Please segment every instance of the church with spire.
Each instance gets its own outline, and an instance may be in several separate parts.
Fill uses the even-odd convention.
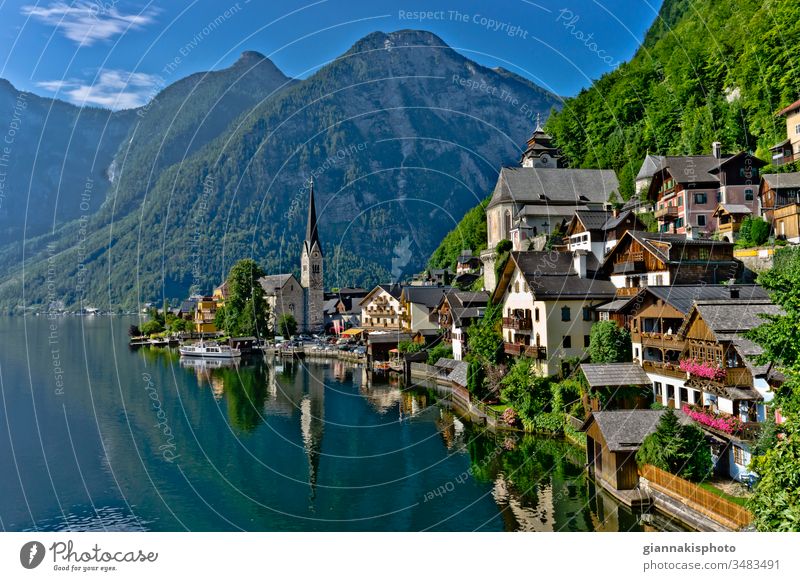
[[[297,322],[299,331],[314,333],[324,332],[324,316],[323,312],[324,294],[324,258],[318,231],[317,213],[315,204],[314,183],[312,178],[309,185],[309,198],[305,240],[301,247],[300,280],[290,273],[263,276],[260,281],[269,305],[273,327],[284,314],[292,314]]]

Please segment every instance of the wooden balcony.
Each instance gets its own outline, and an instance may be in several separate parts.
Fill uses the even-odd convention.
[[[685,340],[674,334],[669,334],[649,332],[643,332],[640,334],[641,342],[643,347],[650,347],[660,349],[683,351],[685,344]]]
[[[659,220],[673,220],[677,218],[679,209],[677,206],[667,206],[660,209],[656,209],[654,213],[654,217]]]
[[[785,205],[775,209],[773,215],[774,218],[785,218],[796,214],[800,214],[800,204],[794,203],[793,204]]]
[[[642,289],[642,287],[622,287],[616,289],[616,297],[631,297],[637,295]]]
[[[646,360],[642,362],[642,368],[647,372],[658,373],[658,374],[679,379],[686,379],[688,374],[680,369],[677,363],[668,363],[666,364],[662,362]]]
[[[504,350],[506,354],[513,356],[524,356],[539,360],[547,360],[546,348],[542,346],[533,346],[515,343],[505,342],[504,345]]]
[[[722,233],[738,232],[741,226],[741,222],[730,222],[726,223],[722,223],[718,224],[717,230]]]
[[[528,317],[524,318],[510,317],[503,317],[502,322],[503,328],[515,330],[532,330],[532,320]]]

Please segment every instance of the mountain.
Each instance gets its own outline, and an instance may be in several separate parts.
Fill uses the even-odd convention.
[[[800,79],[796,72],[800,62],[796,48],[800,42],[800,4],[792,0],[753,1],[666,0],[634,57],[572,98],[565,99],[563,107],[548,118],[545,128],[574,167],[616,169],[622,194],[627,200],[633,192],[634,179],[647,153],[680,155],[709,153],[713,140],[722,142],[724,151],[753,150],[764,160],[770,160],[769,147],[785,139],[785,122],[774,113],[800,96]],[[452,264],[458,253],[454,239],[479,239],[486,220],[482,207],[477,206],[451,232],[431,256],[429,264],[435,268]]]
[[[549,118],[546,128],[575,167],[616,168],[625,198],[632,194],[633,180],[646,153],[683,155],[709,153],[712,141],[721,141],[725,151],[752,150],[765,160],[771,159],[768,148],[786,137],[784,119],[775,117],[775,112],[800,97],[797,47],[800,42],[800,4],[794,0],[733,0],[726,2],[711,0],[665,0],[658,17],[648,32],[641,47],[630,61],[597,80],[592,86],[566,101],[562,110]]]
[[[45,233],[84,214],[96,212],[105,199],[110,185],[106,173],[120,144],[127,134],[135,117],[132,111],[114,112],[96,108],[80,108],[61,101],[39,97],[31,93],[18,90],[6,80],[0,79],[0,144],[0,178],[3,187],[0,191],[0,246]]]
[[[157,96],[154,102],[175,107],[180,100],[191,111],[175,141],[157,151],[169,114],[152,115],[156,105],[143,107],[150,129],[136,156],[122,146],[112,162],[115,189],[105,206],[85,227],[72,223],[56,236],[31,240],[26,247],[25,294],[27,304],[48,303],[48,259],[59,263],[58,298],[71,305],[81,300],[99,307],[130,308],[143,301],[180,298],[192,289],[207,292],[220,281],[235,260],[252,255],[270,272],[296,271],[304,227],[308,177],[314,176],[321,237],[326,255],[326,286],[369,284],[420,270],[441,238],[469,208],[488,194],[502,164],[517,162],[538,112],[547,112],[561,102],[558,97],[507,70],[486,68],[458,54],[432,33],[408,30],[391,33],[374,32],[304,81],[288,81],[275,74],[268,95],[199,138],[190,138],[199,114],[208,110],[208,102]],[[7,308],[20,304],[22,273],[19,265],[0,267],[0,303]]]

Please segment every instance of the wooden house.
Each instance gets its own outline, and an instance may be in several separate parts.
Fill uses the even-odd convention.
[[[580,369],[586,381],[588,388],[584,407],[592,412],[617,409],[642,409],[649,408],[651,401],[652,382],[641,366],[636,363],[632,363],[581,364]]]
[[[777,116],[781,116],[785,118],[786,126],[786,139],[770,148],[772,155],[772,162],[776,165],[782,165],[800,160],[800,100],[798,100],[777,112]]]
[[[361,313],[361,326],[366,329],[392,329],[399,330],[401,326],[401,311],[400,296],[403,288],[398,284],[385,284],[377,286],[360,301]]]
[[[752,209],[748,206],[741,204],[719,204],[712,215],[715,219],[717,226],[716,231],[720,238],[729,242],[734,242],[738,235],[742,223],[745,219],[753,215]]]
[[[663,410],[636,409],[632,410],[598,411],[592,413],[580,429],[586,434],[587,464],[591,473],[604,485],[614,490],[630,490],[637,487],[639,481],[636,454],[646,436],[654,432],[664,412]]]
[[[800,243],[800,172],[791,172],[793,173],[767,174],[762,176],[759,192],[762,215],[767,221],[771,223],[774,234],[777,238],[786,240],[795,243]]]

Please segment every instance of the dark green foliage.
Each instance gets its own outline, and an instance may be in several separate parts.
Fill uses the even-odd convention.
[[[441,343],[428,350],[427,364],[432,365],[436,363],[440,358],[446,358],[450,359],[453,355],[452,346],[445,344]]]
[[[470,249],[475,256],[486,248],[487,238],[487,227],[485,210],[490,198],[486,198],[480,204],[468,211],[454,229],[449,232],[443,239],[428,261],[428,268],[448,268],[455,272],[458,257],[464,249]]]
[[[143,324],[140,328],[142,335],[148,336],[160,333],[164,331],[164,327],[163,323],[155,319],[151,319]]]
[[[787,247],[779,250],[776,254],[773,268],[759,275],[758,282],[769,291],[773,302],[784,308],[785,315],[765,317],[765,323],[748,333],[748,337],[760,345],[764,351],[759,362],[773,362],[786,378],[782,384],[771,386],[775,396],[771,405],[780,410],[786,421],[777,426],[768,422],[752,453],[764,454],[753,458],[751,465],[760,477],[748,507],[753,512],[755,525],[759,531],[800,531],[800,434],[797,429],[800,424],[800,344],[797,340],[797,333],[800,328],[800,248]]]
[[[253,259],[243,259],[236,263],[231,269],[227,279],[229,294],[225,301],[224,312],[219,318],[223,325],[219,329],[224,331],[231,336],[263,336],[267,334],[267,324],[269,317],[269,309],[264,291],[258,280],[266,274]]]
[[[536,375],[534,362],[528,357],[519,357],[510,368],[507,374],[501,381],[500,399],[514,407],[526,429],[535,429],[537,417],[546,412],[552,412],[552,406],[551,379]]]
[[[745,247],[760,246],[767,242],[770,232],[770,225],[762,218],[757,216],[755,217],[748,217],[743,220],[739,231],[736,243],[736,247]]]
[[[169,326],[169,331],[173,332],[178,333],[188,332],[192,330],[193,326],[191,321],[176,317],[170,321]]]
[[[467,388],[471,396],[481,400],[485,394],[485,374],[482,363],[476,359],[474,359],[468,363],[467,382]]]
[[[503,339],[500,326],[501,322],[502,305],[496,305],[490,304],[486,310],[483,318],[471,324],[467,331],[470,354],[483,362],[495,364],[503,357]]]
[[[495,263],[495,280],[499,281],[504,270],[510,258],[510,253],[513,247],[511,241],[504,239],[497,243],[495,250],[497,257]]]
[[[600,321],[593,325],[590,332],[590,340],[589,353],[592,363],[605,363],[628,362],[632,360],[632,347],[630,334],[628,330],[617,326],[613,321]]]
[[[130,325],[129,327],[128,334],[130,337],[136,337],[141,336],[141,332],[138,326],[134,325]]]
[[[639,465],[650,464],[656,467],[691,481],[701,481],[707,477],[712,467],[712,459],[709,445],[705,438],[703,431],[694,424],[681,425],[673,409],[669,408],[664,413],[655,431],[646,437],[637,453],[636,458]]]
[[[402,341],[398,343],[398,350],[402,353],[416,353],[424,350],[424,345],[410,341]]]
[[[711,141],[721,141],[725,151],[754,150],[764,160],[770,160],[769,147],[785,138],[785,125],[774,117],[775,111],[797,99],[800,92],[796,76],[797,54],[789,48],[800,45],[800,5],[794,0],[759,2],[748,0],[717,1],[713,0],[667,0],[634,58],[596,81],[592,87],[567,100],[562,111],[550,115],[546,127],[574,167],[614,168],[617,172],[623,197],[628,199],[633,191],[633,179],[646,153],[671,154],[709,154]]]
[[[277,327],[281,335],[287,339],[296,334],[298,326],[298,324],[294,316],[289,313],[285,313],[277,320]]]

